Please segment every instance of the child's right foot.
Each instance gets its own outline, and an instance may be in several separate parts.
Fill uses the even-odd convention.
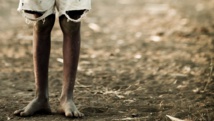
[[[47,113],[51,113],[51,108],[50,110],[49,102],[46,100],[38,99],[36,98],[30,102],[25,108],[18,110],[17,109],[14,113],[14,115],[23,116],[23,117],[28,116],[32,116],[34,113],[42,111],[41,112]]]

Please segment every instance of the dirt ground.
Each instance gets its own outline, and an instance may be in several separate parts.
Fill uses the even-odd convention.
[[[53,114],[49,115],[36,114],[35,116],[25,118],[14,116],[13,112],[17,109],[24,107],[34,96],[34,80],[32,58],[32,25],[25,24],[25,21],[16,10],[18,4],[18,0],[5,0],[0,2],[1,11],[0,16],[1,27],[0,30],[0,69],[0,121],[50,121],[87,120],[91,121],[98,120],[114,121],[121,120],[160,121],[171,121],[165,116],[168,115],[182,119],[186,119],[194,121],[214,121],[214,84],[212,71],[214,60],[212,60],[214,47],[214,0],[106,0],[93,0],[93,8],[82,23],[82,38],[81,53],[75,89],[75,101],[80,110],[86,115],[83,119],[70,119],[56,113],[57,108],[59,103],[58,99],[61,91],[62,71],[62,34],[57,20],[52,32],[52,45],[49,74],[49,88],[50,102]],[[203,89],[207,83],[206,91]]]

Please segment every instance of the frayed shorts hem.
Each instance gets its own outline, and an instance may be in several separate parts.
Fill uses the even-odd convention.
[[[46,12],[42,11],[38,11],[26,10],[18,10],[22,15],[24,17],[27,24],[34,23],[39,21],[43,21],[43,23],[45,22],[45,18],[50,15],[52,14],[56,14],[55,12],[51,12],[47,11]],[[77,19],[74,19],[69,16],[66,12],[66,11],[60,14],[58,14],[58,18],[59,17],[64,15],[66,17],[68,22],[70,21],[75,22],[79,22],[86,16],[89,11],[90,10],[82,9],[78,9],[80,10],[84,10],[83,14]],[[33,17],[33,14],[27,13],[24,11],[30,11],[35,12],[42,13],[42,16],[41,16],[37,18]],[[70,11],[78,11],[76,10],[67,10]]]
[[[59,17],[63,15],[65,15],[68,20],[69,21],[76,22],[80,22],[82,18],[86,15],[91,8],[91,0],[48,0],[44,1],[38,0],[20,0],[19,6],[17,10],[19,11],[26,20],[26,23],[34,23],[42,20],[44,23],[46,17],[52,14],[56,14],[56,12],[57,11],[58,18]],[[79,10],[84,10],[83,14],[77,19],[74,19],[69,16],[66,12],[71,11],[76,11]],[[39,17],[35,18],[36,17],[32,14],[25,11],[29,11],[36,12],[43,14]],[[56,9],[56,11],[54,10]]]

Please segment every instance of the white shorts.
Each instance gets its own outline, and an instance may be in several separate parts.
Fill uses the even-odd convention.
[[[34,21],[44,20],[45,18],[51,14],[55,13],[55,7],[58,12],[59,16],[64,15],[68,18],[68,20],[76,22],[79,22],[81,19],[85,14],[85,13],[91,9],[91,0],[20,0],[18,8],[18,11],[22,12],[22,14],[27,20]],[[74,11],[77,10],[85,10],[84,14],[78,19],[73,19],[68,16],[66,12],[69,11]],[[43,15],[37,18],[36,18],[30,14],[26,13],[25,10],[29,11],[38,12],[39,12],[43,13]]]

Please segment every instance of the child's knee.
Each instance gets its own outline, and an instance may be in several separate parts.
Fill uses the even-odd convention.
[[[35,24],[34,25],[34,31],[38,33],[49,34],[51,31],[53,27],[55,20],[55,14],[50,14],[52,15],[49,15],[41,20],[34,21],[37,23]],[[35,11],[25,11],[26,13],[31,14],[36,18],[38,18],[42,16],[43,16],[44,13]]]
[[[78,20],[80,18],[82,18],[80,17],[84,14],[85,10],[76,10],[72,11],[66,11],[66,13],[71,19]]]

